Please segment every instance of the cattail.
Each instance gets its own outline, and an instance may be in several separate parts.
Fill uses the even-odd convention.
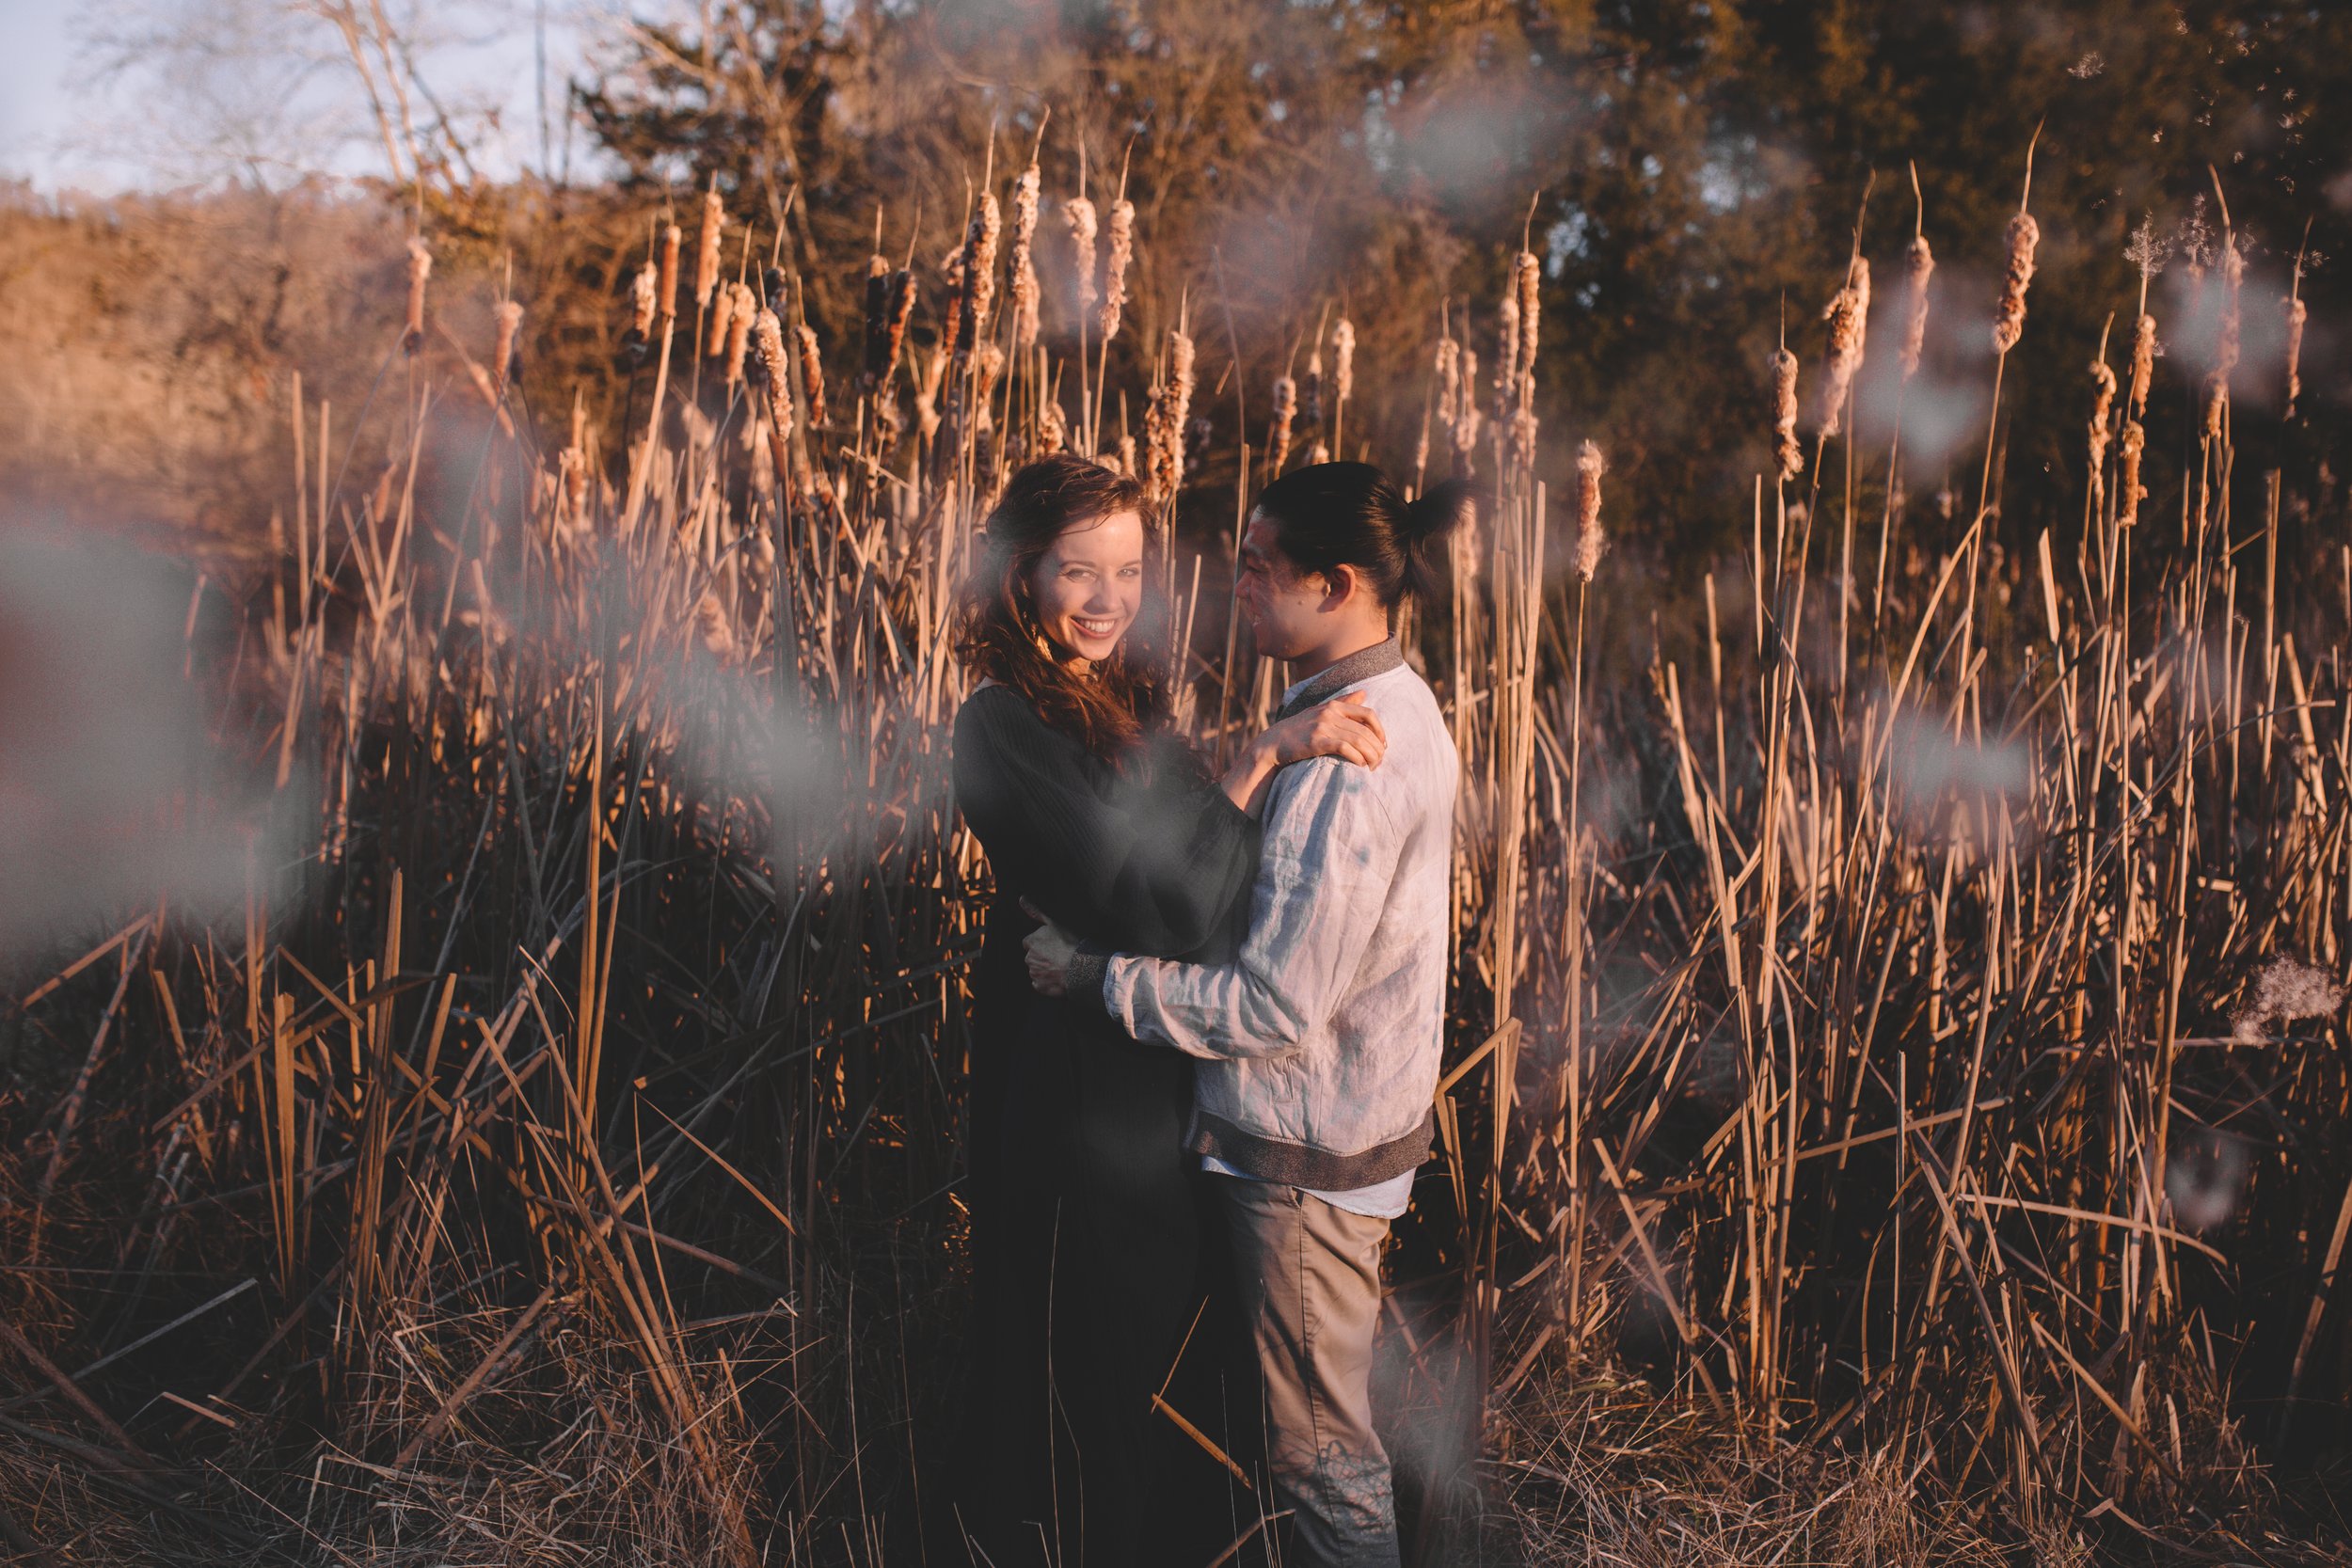
[[[1061,406],[1056,399],[1048,398],[1040,406],[1037,421],[1037,440],[1039,455],[1051,456],[1063,451],[1067,442],[1067,421]]]
[[[696,604],[695,614],[696,630],[707,651],[722,661],[731,660],[736,651],[736,641],[723,605],[715,589],[707,589]]]
[[[718,357],[728,350],[735,315],[735,290],[733,286],[722,284],[714,287],[707,314],[707,330],[704,351],[706,357]]]
[[[1902,379],[1906,382],[1916,374],[1923,348],[1928,313],[1928,286],[1935,262],[1929,242],[1920,234],[1915,236],[1907,253],[1905,333],[1899,357]]]
[[[1033,344],[1038,337],[1040,287],[1033,258],[1033,243],[1039,217],[1041,172],[1034,161],[1020,176],[1014,191],[1009,252],[1009,290],[1015,348],[1024,350]]]
[[[796,326],[799,373],[807,420],[812,430],[822,427],[827,421],[822,361],[818,338],[811,327],[803,323]]]
[[[765,381],[768,408],[774,430],[774,460],[780,470],[785,461],[784,449],[795,426],[790,389],[791,367],[787,359],[781,321],[772,309],[763,308],[757,309],[753,329],[754,345]]]
[[[1600,482],[1604,469],[1603,456],[1596,444],[1588,438],[1581,443],[1577,459],[1576,521],[1577,527],[1573,564],[1579,582],[1589,583],[1593,578],[1605,544],[1600,522]]]
[[[1102,291],[1097,324],[1100,341],[1106,343],[1117,335],[1126,296],[1126,275],[1133,254],[1135,210],[1132,203],[1122,198],[1114,202],[1109,213]]]
[[[1465,347],[1459,353],[1459,396],[1451,428],[1453,452],[1456,472],[1466,478],[1471,475],[1482,420],[1476,398],[1478,365],[1476,355]]]
[[[1137,474],[1138,466],[1136,444],[1132,435],[1122,431],[1117,447],[1116,463],[1117,471],[1135,478]]]
[[[659,291],[660,311],[664,322],[674,319],[676,313],[677,290],[682,236],[681,228],[674,222],[667,225],[663,231],[660,260]]]
[[[2285,360],[2286,381],[2286,399],[2285,417],[2292,420],[2300,390],[2299,355],[2308,311],[2305,304],[2297,294],[2287,298]]]
[[[412,356],[421,351],[423,341],[425,286],[432,268],[432,254],[421,237],[412,237],[408,244],[408,289],[406,321],[403,342],[406,353]]]
[[[1820,434],[1824,439],[1840,434],[1845,405],[1863,358],[1871,288],[1867,260],[1856,254],[1851,261],[1847,284],[1834,297],[1824,313],[1830,325],[1830,353],[1824,382]]]
[[[2131,363],[2127,411],[2135,416],[2145,409],[2152,383],[2153,359],[2157,351],[2156,321],[2153,316],[2143,312],[2137,320]]]
[[[906,332],[916,300],[916,279],[910,269],[899,269],[891,278],[888,324],[883,362],[878,385],[886,386],[895,374],[900,359]]]
[[[2139,483],[2139,473],[2145,440],[2144,431],[2139,421],[2127,416],[2121,435],[2118,483],[2119,525],[2126,530],[2136,525],[2139,501],[2147,494]]]
[[[1436,348],[1433,368],[1436,384],[1436,404],[1439,420],[1450,430],[1454,422],[1459,399],[1460,357],[1459,345],[1451,337],[1440,340]]]
[[[2039,225],[2029,213],[2021,212],[2010,220],[2007,230],[2008,256],[2003,285],[1992,336],[1996,352],[2005,356],[2020,340],[2026,314],[2026,293],[2035,270],[2034,255],[2039,237]]]
[[[755,298],[747,283],[735,282],[726,289],[728,326],[725,353],[725,384],[731,388],[742,381],[750,336],[757,309]]]
[[[632,283],[633,331],[640,341],[649,339],[655,317],[657,302],[657,267],[649,261],[639,270]]]
[[[984,193],[968,225],[963,258],[964,307],[955,341],[958,354],[968,355],[986,332],[995,290],[995,263],[1002,229],[1000,206],[993,193]]]
[[[702,223],[699,235],[695,273],[695,298],[698,309],[707,309],[719,280],[724,220],[724,204],[715,186],[705,193]]]
[[[2088,427],[2088,446],[2090,500],[2094,515],[2101,506],[2104,491],[2104,459],[2110,436],[2109,425],[2112,402],[2119,384],[2113,372],[2103,358],[2090,364],[2095,389],[2093,412]]]
[[[1507,420],[1510,412],[1510,399],[1516,385],[1516,369],[1520,354],[1520,312],[1516,289],[1505,293],[1499,307],[1498,342],[1493,385],[1493,415],[1499,420]]]
[[[1803,452],[1796,435],[1798,413],[1797,382],[1799,364],[1795,356],[1784,346],[1773,356],[1775,454],[1780,476],[1784,481],[1793,481],[1802,475],[1804,466]]]
[[[2218,440],[2223,435],[2229,401],[2229,379],[2239,359],[2241,348],[2240,295],[2244,271],[2241,252],[2233,242],[2225,240],[2222,258],[2223,299],[2215,365],[2209,376],[2204,426],[2206,436]]]
[[[882,380],[886,356],[891,290],[891,270],[885,258],[876,255],[870,257],[865,290],[863,356],[859,381],[862,388],[869,390]]]
[[[1270,472],[1279,474],[1287,459],[1297,404],[1297,389],[1294,379],[1287,374],[1278,377],[1273,388],[1273,408],[1267,450]]]
[[[496,310],[496,335],[493,352],[491,371],[495,396],[501,398],[508,383],[516,350],[516,338],[524,311],[519,303],[509,300],[501,302]]]
[[[1096,302],[1098,295],[1095,276],[1098,220],[1095,207],[1086,197],[1065,198],[1060,209],[1071,245],[1076,283],[1078,308],[1082,316]]]
[[[1324,373],[1320,347],[1311,350],[1308,366],[1299,385],[1300,405],[1298,418],[1307,428],[1320,431],[1324,422],[1323,392],[1324,388]]]
[[[1344,317],[1335,324],[1332,338],[1333,356],[1331,379],[1332,398],[1335,411],[1342,410],[1352,395],[1353,376],[1353,361],[1356,340],[1352,323]]]
[[[1520,377],[1509,423],[1510,444],[1514,461],[1522,467],[1531,466],[1534,462],[1539,421],[1533,409],[1533,377],[1531,372]]]
[[[942,262],[945,294],[942,330],[939,341],[943,347],[952,347],[959,340],[963,310],[967,249],[960,245],[948,253]]]
[[[1535,364],[1540,332],[1541,307],[1540,294],[1540,265],[1533,252],[1520,251],[1515,262],[1516,301],[1518,320],[1518,350],[1514,376],[1521,382],[1530,381]]]
[[[1166,381],[1155,389],[1145,415],[1145,477],[1148,492],[1157,501],[1172,501],[1182,484],[1185,465],[1184,436],[1189,418],[1189,405],[1195,388],[1195,349],[1192,340],[1181,331],[1170,333],[1169,366]]]

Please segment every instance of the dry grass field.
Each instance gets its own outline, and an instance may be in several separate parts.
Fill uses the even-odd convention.
[[[946,726],[964,689],[946,623],[990,497],[1025,456],[1066,447],[1137,471],[1164,514],[1226,519],[1176,532],[1164,560],[1191,736],[1213,753],[1262,723],[1280,680],[1227,616],[1229,530],[1274,472],[1359,447],[1356,388],[1372,377],[1423,410],[1419,441],[1370,455],[1414,482],[1462,471],[1490,491],[1451,593],[1406,628],[1461,748],[1451,1031],[1435,1158],[1398,1232],[1382,1386],[1420,1561],[1681,1564],[2345,1560],[2352,1465],[2352,1079],[2343,988],[2352,927],[2351,556],[2332,480],[2307,490],[2291,416],[2241,444],[2233,399],[2293,404],[2285,306],[2247,284],[2226,228],[2193,266],[2212,353],[2154,355],[2188,328],[2127,295],[2078,375],[2080,522],[2021,539],[2000,526],[2010,348],[2035,334],[2031,202],[2001,234],[1940,233],[1828,278],[1789,317],[1788,359],[1707,365],[1753,383],[1763,471],[1736,503],[1737,551],[1666,562],[1613,535],[1608,430],[1552,420],[1536,389],[1542,262],[1523,255],[1500,296],[1455,303],[1406,359],[1359,364],[1346,307],[1321,309],[1239,442],[1202,451],[1194,417],[1231,363],[1198,298],[1185,332],[1141,343],[1120,306],[1136,210],[997,166],[950,261],[825,257],[866,298],[864,331],[818,336],[793,270],[759,267],[772,234],[692,198],[663,214],[613,330],[631,350],[590,418],[533,418],[508,377],[535,324],[492,268],[435,270],[380,229],[373,301],[324,354],[348,381],[246,403],[275,515],[198,546],[172,599],[171,680],[237,778],[132,806],[228,843],[198,897],[117,897],[117,917],[17,962],[0,1021],[0,1528],[27,1562],[946,1563],[968,1560],[934,1505],[937,1436],[959,1340],[966,981],[990,875],[947,792]],[[1930,310],[1989,341],[1985,425],[1940,483],[1857,427],[1856,397],[1905,397]],[[90,718],[45,705],[20,660],[0,706],[35,742]],[[1035,255],[1052,244],[1086,290],[1043,298]],[[1943,251],[1989,283],[1930,283]]]

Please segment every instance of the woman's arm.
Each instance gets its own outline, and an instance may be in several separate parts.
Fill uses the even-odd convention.
[[[1219,784],[1234,806],[1255,816],[1263,807],[1266,788],[1279,768],[1315,756],[1334,756],[1365,768],[1377,768],[1385,753],[1385,731],[1375,711],[1357,698],[1343,695],[1275,724],[1248,743]]]

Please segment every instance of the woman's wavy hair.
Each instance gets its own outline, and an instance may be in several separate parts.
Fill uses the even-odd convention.
[[[1041,626],[1031,586],[1036,567],[1062,531],[1129,510],[1143,517],[1150,541],[1151,519],[1138,481],[1075,455],[1058,454],[1029,463],[1014,473],[985,524],[981,550],[965,582],[957,618],[954,650],[969,673],[1006,685],[1030,703],[1042,719],[1105,760],[1121,763],[1146,736],[1167,725],[1171,707],[1162,643],[1167,617],[1148,573],[1142,610],[1113,656],[1084,678],[1067,670]]]

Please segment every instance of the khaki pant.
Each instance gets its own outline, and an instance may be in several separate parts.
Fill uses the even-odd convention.
[[[1293,1560],[1328,1568],[1396,1568],[1399,1559],[1390,1461],[1373,1426],[1369,1386],[1380,1295],[1380,1253],[1390,1221],[1351,1213],[1288,1185],[1216,1175],[1231,1234],[1239,1298],[1263,1374],[1268,1456],[1279,1507],[1293,1510]]]

